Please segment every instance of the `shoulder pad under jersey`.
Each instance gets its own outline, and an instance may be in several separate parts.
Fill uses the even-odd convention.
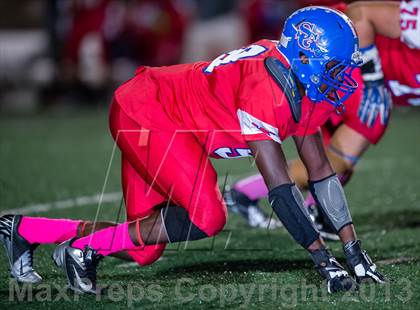
[[[297,123],[300,121],[301,115],[301,103],[302,99],[300,96],[298,89],[297,84],[294,78],[291,70],[285,67],[281,61],[275,57],[267,57],[264,61],[265,66],[268,71],[276,83],[281,88],[287,99],[291,112],[294,121]]]

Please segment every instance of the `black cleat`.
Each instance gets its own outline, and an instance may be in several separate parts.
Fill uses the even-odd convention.
[[[271,229],[275,229],[283,226],[280,221],[274,218],[267,216],[264,212],[258,205],[258,200],[252,200],[242,193],[232,188],[233,189],[227,189],[224,195],[224,199],[229,210],[242,216],[250,227],[258,228]]]
[[[33,269],[33,252],[37,245],[38,244],[31,244],[22,237],[18,232],[18,227],[22,218],[22,215],[5,215],[0,218],[0,240],[3,244],[9,261],[11,276],[15,278],[18,282],[31,283],[37,283],[42,280],[41,276]]]
[[[96,251],[86,246],[84,250],[81,250],[70,246],[74,239],[62,243],[56,247],[52,257],[57,266],[62,268],[65,272],[67,277],[69,286],[73,291],[77,292],[93,294],[98,294],[101,292],[97,287],[96,269],[103,256],[96,253]]]
[[[378,271],[376,266],[368,255],[365,251],[361,249],[361,240],[353,241],[346,244],[343,248],[346,256],[347,264],[352,274],[355,278],[358,283],[366,281],[371,281],[382,284],[386,281],[385,277]]]
[[[312,258],[315,264],[316,269],[319,274],[326,280],[327,288],[328,293],[334,293],[342,291],[354,291],[358,289],[358,285],[354,281],[348,274],[347,272],[338,262],[327,249],[322,249],[311,252]]]

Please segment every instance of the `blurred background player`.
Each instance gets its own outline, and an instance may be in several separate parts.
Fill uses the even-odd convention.
[[[2,2],[0,29],[0,111],[16,113],[30,113],[48,111],[63,113],[76,112],[82,108],[102,108],[109,101],[116,86],[128,79],[139,65],[169,65],[184,62],[190,62],[199,58],[206,60],[212,59],[227,50],[232,50],[263,38],[278,39],[284,19],[306,1],[246,0],[211,1],[181,0],[49,0],[44,1],[23,0],[18,3]],[[17,17],[7,12],[21,11]],[[200,36],[194,35],[197,31],[206,33]]]
[[[71,1],[49,1],[48,9],[50,18],[51,47],[56,59],[57,71],[56,77],[52,83],[42,90],[43,104],[56,104],[61,101],[74,104],[87,102],[91,104],[107,101],[114,87],[129,78],[139,64],[146,64],[159,66],[178,63],[181,57],[183,37],[187,18],[188,10],[176,5],[174,0],[162,0],[158,1],[144,0],[121,1],[117,0],[73,0]]]
[[[393,100],[396,104],[405,105],[418,105],[420,96],[420,1],[400,2],[383,1],[379,2],[355,2],[347,7],[343,4],[339,5],[353,21],[360,37],[360,44],[364,62],[362,67],[363,83],[363,97],[351,96],[346,112],[342,115],[332,115],[327,123],[322,127],[322,131],[329,158],[343,185],[347,183],[357,162],[370,145],[378,143],[385,132],[388,123],[391,107],[391,99],[385,82],[391,91]],[[232,186],[232,190],[226,194],[228,204],[233,210],[240,209],[242,214],[250,225],[256,221],[252,219],[254,214],[258,214],[257,219],[264,218],[262,211],[256,211],[259,199],[264,198],[267,192],[261,176],[255,175],[239,181]],[[316,202],[309,193],[306,203],[323,236],[329,239],[338,240],[338,236],[315,206]],[[289,164],[290,172],[300,189],[307,189],[307,173],[301,161],[297,160]],[[246,211],[249,206],[251,212]]]
[[[194,7],[192,11],[195,12],[192,17],[188,28],[186,32],[185,37],[182,61],[184,63],[189,63],[199,61],[204,61],[215,58],[227,50],[233,50],[246,45],[249,41],[249,36],[245,22],[240,13],[239,6],[241,1],[235,0],[193,0]]]
[[[275,212],[296,242],[308,251],[318,272],[326,280],[328,292],[355,289],[351,278],[326,247],[309,217],[299,190],[289,177],[281,144],[288,136],[293,136],[299,153],[308,170],[312,194],[322,201],[320,205],[340,235],[348,267],[358,282],[367,279],[383,284],[384,279],[361,246],[357,239],[342,188],[326,156],[318,128],[334,111],[343,109],[346,99],[357,90],[357,83],[351,76],[351,72],[361,60],[356,33],[349,19],[337,11],[319,7],[314,7],[294,12],[287,21],[280,41],[261,40],[247,47],[224,54],[212,61],[158,68],[140,67],[133,78],[122,85],[115,93],[110,113],[110,130],[122,153],[123,192],[127,208],[127,222],[99,230],[86,236],[63,242],[54,252],[54,262],[65,270],[71,288],[77,291],[96,293],[96,267],[101,257],[124,251],[134,251],[174,242],[195,240],[213,236],[223,229],[226,219],[226,208],[217,184],[216,173],[208,157],[221,158],[234,158],[252,155],[270,190],[269,199]],[[79,232],[80,221],[25,217],[9,215],[1,218],[2,239],[6,247],[13,275],[21,281],[35,282],[41,279],[32,268],[32,245],[61,242],[63,238],[76,237]]]

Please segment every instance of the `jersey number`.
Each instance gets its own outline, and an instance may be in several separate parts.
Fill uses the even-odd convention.
[[[232,51],[221,55],[211,62],[210,65],[205,68],[204,73],[212,73],[215,68],[221,65],[225,65],[231,63],[233,63],[241,59],[252,57],[256,56],[261,54],[267,50],[267,48],[259,45],[250,45],[250,46]]]
[[[401,30],[406,31],[404,30],[413,29],[413,30],[417,29],[417,21],[415,20],[401,20]]]
[[[415,19],[408,19],[411,18],[415,18],[418,14],[419,7],[410,7],[408,8],[402,8],[401,11],[401,15],[406,15],[413,16],[406,19],[406,16],[402,17],[401,18],[400,25],[401,23],[401,30],[416,29],[417,29],[417,20]]]
[[[213,151],[213,156],[226,159],[243,157],[247,157],[252,156],[252,153],[250,149],[246,148],[238,148],[222,147],[217,149]]]

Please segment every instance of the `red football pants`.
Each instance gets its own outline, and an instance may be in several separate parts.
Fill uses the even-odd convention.
[[[154,207],[162,202],[169,201],[187,210],[191,221],[199,228],[209,236],[213,236],[223,229],[227,218],[227,210],[217,183],[217,175],[204,149],[193,134],[188,131],[150,131],[140,125],[124,113],[115,98],[110,109],[110,131],[122,153],[122,182],[128,220],[132,220],[150,215],[154,211]],[[141,264],[143,260],[150,263],[156,260],[163,252],[165,245],[154,245],[145,247],[143,251],[133,251],[130,255]],[[149,256],[153,257],[147,260]]]

